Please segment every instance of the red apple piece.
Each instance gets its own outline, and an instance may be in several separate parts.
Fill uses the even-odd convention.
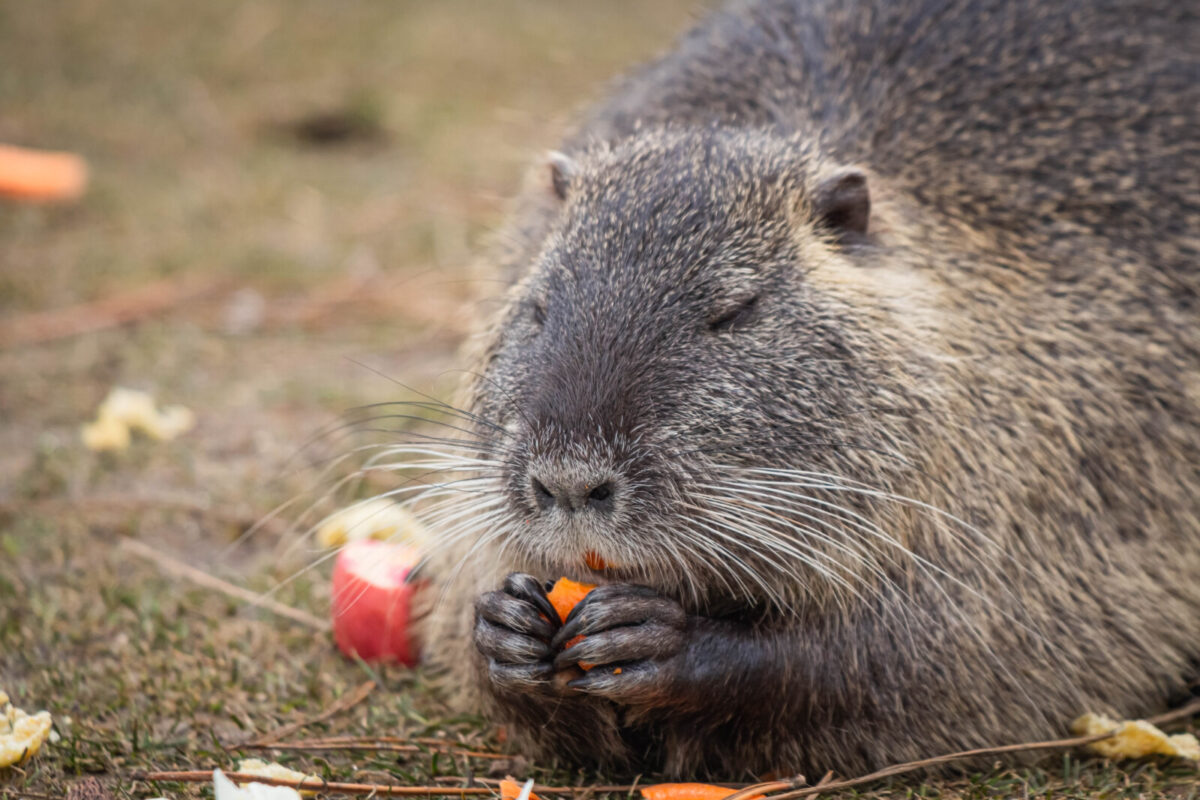
[[[421,558],[413,547],[372,540],[363,540],[347,544],[337,556],[332,577],[332,622],[335,642],[343,653],[352,657],[356,655],[366,661],[394,661],[410,666],[416,665],[418,654],[412,623],[412,601],[416,586],[404,581]]]

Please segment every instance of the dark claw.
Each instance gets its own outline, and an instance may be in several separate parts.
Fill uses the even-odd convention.
[[[648,587],[625,585],[604,585],[594,590],[575,607],[550,642],[553,649],[560,649],[565,642],[580,635],[587,636],[616,627],[640,625],[650,622],[656,622],[668,628],[683,629],[686,624],[686,614],[677,603],[660,595]]]
[[[504,690],[525,692],[543,688],[553,674],[553,669],[548,662],[537,662],[529,664],[506,664],[491,660],[488,667],[490,680],[499,688]]]
[[[526,601],[536,606],[541,613],[550,621],[557,623],[558,616],[547,596],[547,591],[543,584],[531,575],[520,573],[511,573],[506,578],[502,590],[515,597]]]
[[[547,641],[554,635],[556,626],[540,612],[534,604],[504,591],[486,593],[480,596],[475,604],[478,616],[499,627]]]
[[[620,627],[588,635],[582,640],[558,653],[554,661],[555,669],[561,669],[579,662],[598,665],[619,664],[672,656],[680,650],[684,642],[683,632],[675,628],[656,623],[647,623],[633,626]]]
[[[477,648],[487,660],[488,675],[495,690],[526,695],[532,692],[549,691],[555,674],[552,663],[553,651],[548,644],[558,627],[558,618],[538,581],[528,575],[514,573],[507,576],[501,591],[486,592],[478,597],[475,606],[474,642]]]
[[[657,665],[647,662],[637,664],[614,666],[598,666],[566,684],[569,688],[586,694],[603,697],[614,702],[630,704],[658,705],[667,701],[668,695],[665,690],[663,674]]]

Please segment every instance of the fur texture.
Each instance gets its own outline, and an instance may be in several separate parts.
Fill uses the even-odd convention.
[[[621,82],[554,157],[550,177],[520,200],[499,260],[514,282],[505,308],[480,340],[468,403],[478,487],[430,569],[440,585],[428,623],[429,658],[465,706],[484,709],[536,755],[615,768],[737,778],[774,771],[847,774],[944,751],[1062,734],[1067,721],[1087,709],[1142,716],[1184,692],[1200,663],[1200,143],[1200,23],[1186,3],[875,0],[739,2],[705,20],[670,53]],[[560,628],[544,619],[540,581],[565,575],[606,583]],[[597,574],[582,563],[589,550],[615,566]],[[588,634],[568,655],[566,638]]]

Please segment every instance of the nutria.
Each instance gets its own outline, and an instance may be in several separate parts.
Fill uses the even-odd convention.
[[[712,13],[663,57],[633,74],[583,120],[520,201],[497,262],[514,281],[503,309],[481,340],[461,426],[470,430],[463,499],[431,571],[440,589],[426,629],[428,658],[465,706],[485,710],[529,755],[604,768],[733,779],[775,771],[848,774],[950,750],[1063,735],[1071,718],[1086,710],[1144,716],[1184,693],[1200,662],[1200,71],[1196,9],[1179,2],[1048,3],[1036,0],[757,0]],[[546,581],[562,575],[601,584],[560,626],[545,599]]]

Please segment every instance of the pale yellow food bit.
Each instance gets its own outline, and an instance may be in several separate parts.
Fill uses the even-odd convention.
[[[137,422],[155,416],[157,412],[154,399],[149,393],[122,387],[114,387],[98,408],[98,418],[110,417],[131,426]]]
[[[317,543],[324,548],[339,547],[349,542],[367,539],[385,540],[420,547],[430,538],[425,528],[410,511],[386,498],[378,497],[354,504],[329,516],[319,525],[316,535]]]
[[[1088,747],[1102,756],[1113,759],[1128,758],[1142,758],[1152,755],[1167,755],[1200,761],[1200,743],[1194,735],[1186,734],[1168,735],[1150,723],[1141,720],[1131,721],[1117,721],[1101,714],[1088,713],[1075,720],[1071,726],[1072,732],[1079,736],[1088,736],[1117,731],[1113,737],[1092,743]]]
[[[171,440],[195,426],[195,416],[191,410],[181,406],[169,406],[159,411],[153,397],[148,393],[115,386],[101,404],[95,421],[83,426],[81,433],[85,446],[93,450],[124,450],[130,445],[130,432],[137,430],[156,440]]]
[[[50,713],[46,711],[31,715],[10,705],[8,695],[0,690],[0,769],[23,762],[37,753],[51,733],[52,721]]]
[[[301,780],[318,777],[293,770],[275,762],[269,762],[259,759],[244,759],[238,763],[237,773],[256,775],[262,777],[278,779]],[[302,790],[300,795],[315,795],[316,791]]]
[[[84,425],[81,432],[83,441],[87,448],[94,451],[102,451],[123,450],[129,447],[131,439],[130,430],[127,425],[112,417],[101,417],[94,422]]]
[[[224,775],[219,768],[213,771],[214,796],[215,800],[300,800],[301,795],[295,788],[283,786],[275,786],[254,782],[239,786]]]

